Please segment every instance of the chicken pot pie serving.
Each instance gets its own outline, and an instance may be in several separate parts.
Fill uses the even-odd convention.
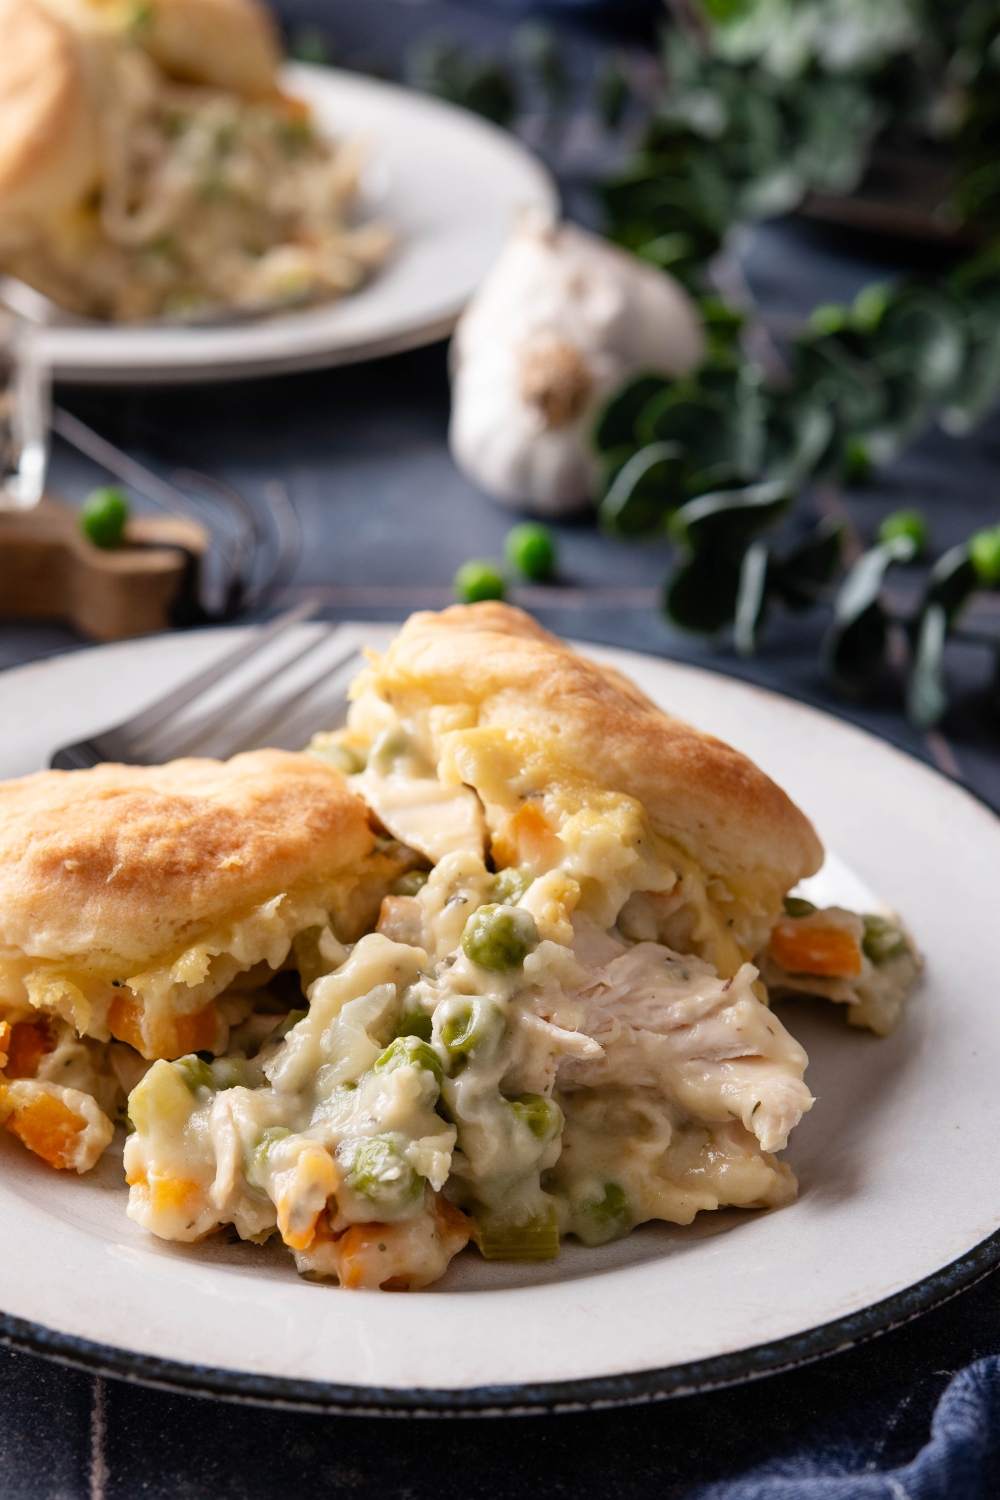
[[[303,102],[280,93],[278,35],[268,12],[252,0],[0,0],[0,269],[24,279],[74,314],[118,320],[190,315],[222,305],[246,308],[332,298],[357,288],[389,252],[392,236],[384,225],[349,221],[365,148],[323,139]]]
[[[280,1234],[302,1274],[352,1287],[418,1288],[435,1281],[471,1237],[485,1258],[532,1261],[554,1257],[565,1235],[598,1246],[651,1219],[688,1224],[699,1210],[778,1207],[795,1196],[795,1177],[777,1155],[812,1100],[804,1079],[807,1056],[768,1005],[768,988],[819,994],[844,1004],[851,1020],[884,1033],[896,1022],[919,961],[908,935],[887,917],[817,909],[789,891],[820,867],[823,852],[810,824],[779,788],[738,752],[666,715],[617,673],[578,656],[516,609],[491,603],[413,616],[384,656],[373,659],[355,683],[346,729],[316,737],[307,757],[262,752],[219,766],[206,762],[30,777],[0,793],[0,909],[3,915],[8,1127],[56,1165],[85,1168],[105,1145],[115,1085],[132,1083],[125,1157],[131,1218],[161,1237],[191,1241],[228,1225],[249,1241]],[[78,1120],[75,1136],[57,1150],[61,1106]]]
[[[372,833],[364,805],[335,771],[312,757],[259,750],[226,763],[187,759],[162,767],[101,766],[89,771],[49,771],[0,785],[0,1057],[5,1057],[0,1109],[13,1133],[54,1166],[86,1170],[110,1141],[114,1116],[150,1060],[194,1053],[219,1054],[248,1030],[265,1034],[281,1022],[289,1005],[258,991],[286,965],[311,978],[327,952],[342,953],[329,924],[354,939],[375,921],[382,895],[412,859],[391,840]]]

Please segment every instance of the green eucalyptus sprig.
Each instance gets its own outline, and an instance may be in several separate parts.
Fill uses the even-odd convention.
[[[847,696],[863,696],[885,675],[889,667],[889,643],[892,624],[900,625],[908,646],[905,689],[908,717],[925,729],[938,723],[949,705],[944,672],[944,654],[948,638],[974,639],[993,648],[996,662],[992,695],[1000,707],[1000,641],[980,638],[962,625],[966,609],[976,594],[1000,589],[1000,525],[978,531],[970,539],[947,550],[934,564],[917,607],[907,615],[892,615],[881,587],[891,566],[917,561],[927,548],[928,532],[920,512],[902,510],[889,517],[881,527],[876,545],[857,560],[842,584],[834,604],[834,618],[823,644],[823,660],[834,687]]]
[[[634,538],[662,534],[673,510],[703,492],[765,480],[780,481],[794,490],[814,477],[854,481],[886,462],[937,419],[952,435],[968,431],[1000,397],[1000,257],[992,254],[964,267],[945,289],[913,283],[865,288],[850,307],[827,305],[815,310],[804,333],[789,346],[787,378],[777,385],[740,348],[736,318],[726,326],[715,304],[707,305],[713,350],[699,372],[680,381],[645,373],[633,377],[608,401],[595,426],[594,440],[606,474],[598,510],[600,525],[611,534]]]
[[[699,496],[674,511],[667,531],[677,550],[664,601],[669,617],[686,629],[714,635],[730,628],[736,650],[751,655],[768,615],[777,606],[799,612],[828,601],[834,614],[820,649],[824,671],[832,687],[844,697],[863,698],[889,673],[891,632],[895,626],[908,646],[904,671],[907,712],[924,729],[938,723],[948,706],[943,657],[949,638],[971,639],[990,646],[996,654],[993,695],[1000,708],[1000,640],[978,636],[963,623],[968,604],[978,593],[1000,590],[1000,526],[983,529],[943,554],[933,566],[916,607],[895,614],[884,586],[891,569],[918,561],[926,552],[930,538],[924,517],[914,509],[895,512],[882,523],[875,545],[858,557],[838,586],[833,586],[842,566],[846,526],[835,518],[827,517],[789,550],[778,551],[767,536],[789,512],[794,496],[778,481]]]

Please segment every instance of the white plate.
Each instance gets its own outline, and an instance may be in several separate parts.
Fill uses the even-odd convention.
[[[432,342],[449,334],[462,308],[500,252],[518,210],[525,207],[557,208],[557,191],[545,168],[514,137],[467,112],[409,90],[353,73],[302,64],[288,64],[283,86],[311,102],[323,130],[343,138],[364,137],[372,140],[372,162],[367,174],[366,215],[383,218],[395,227],[400,239],[391,261],[360,291],[328,305],[241,325],[212,327],[128,326],[92,323],[65,324],[46,329],[39,340],[57,378],[85,383],[193,381],[232,378],[349,363]]]
[[[0,1131],[0,1242],[3,1246],[0,1334],[16,1343],[136,1379],[245,1398],[341,1409],[413,1411],[506,1410],[637,1400],[746,1377],[828,1352],[919,1312],[972,1280],[999,1260],[1000,1011],[992,994],[991,957],[1000,893],[1000,822],[971,797],[924,766],[846,724],[747,685],[663,661],[596,647],[590,653],[623,669],[660,703],[745,750],[787,789],[850,868],[828,860],[831,888],[866,903],[872,890],[906,913],[928,960],[901,1031],[886,1041],[847,1027],[838,1009],[817,1003],[785,1008],[782,1014],[810,1053],[809,1080],[818,1103],[794,1133],[787,1155],[800,1180],[800,1198],[781,1212],[704,1214],[688,1229],[653,1224],[600,1251],[571,1246],[542,1268],[484,1264],[472,1250],[459,1257],[437,1287],[409,1297],[346,1291],[301,1282],[281,1246],[171,1245],[146,1236],[126,1219],[119,1162],[110,1152],[92,1176],[55,1175]],[[52,748],[130,712],[230,643],[227,631],[115,645],[18,669],[0,678],[1,772],[20,773],[43,764]],[[379,645],[385,630],[363,626],[346,629]]]

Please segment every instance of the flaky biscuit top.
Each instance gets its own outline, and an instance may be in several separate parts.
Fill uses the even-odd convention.
[[[620,673],[579,656],[520,610],[495,601],[411,616],[384,656],[374,661],[355,688],[356,694],[375,693],[403,719],[419,718],[447,706],[465,713],[462,729],[503,729],[543,747],[556,775],[569,773],[601,788],[634,798],[645,810],[655,832],[695,858],[707,879],[722,881],[737,902],[759,911],[775,911],[787,890],[820,867],[824,852],[812,825],[789,797],[744,754],[663,712]]]
[[[192,758],[154,767],[105,764],[86,771],[48,771],[0,784],[0,945],[33,958],[140,966],[194,942],[223,923],[285,892],[316,893],[363,861],[375,845],[364,805],[338,772],[311,756],[260,749],[225,762]]]

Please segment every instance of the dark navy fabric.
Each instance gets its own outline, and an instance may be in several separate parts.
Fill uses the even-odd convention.
[[[858,1463],[877,1431],[871,1416],[860,1430],[848,1428],[824,1445],[808,1444],[776,1457],[736,1479],[700,1486],[691,1492],[687,1500],[993,1500],[1000,1491],[1000,1359],[990,1358],[975,1362],[953,1378],[941,1396],[931,1422],[929,1440],[912,1461],[884,1472],[872,1472],[876,1462]],[[917,1392],[908,1392],[903,1402],[910,1405]]]

